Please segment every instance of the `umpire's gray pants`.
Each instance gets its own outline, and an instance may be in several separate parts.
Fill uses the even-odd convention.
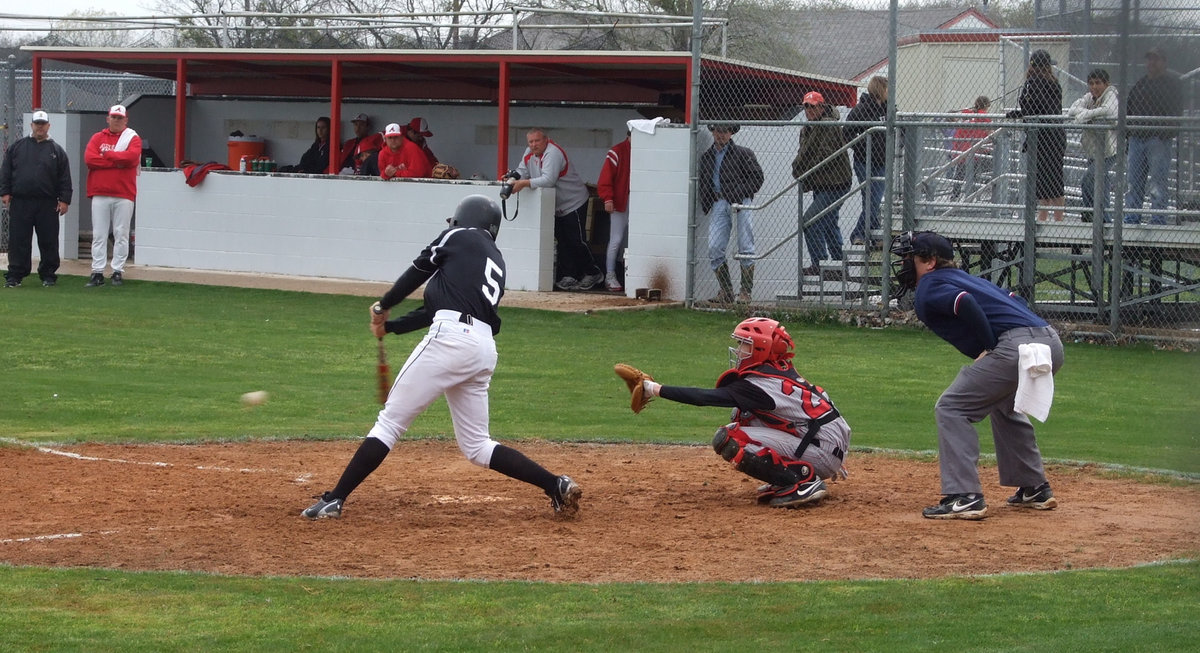
[[[982,493],[977,466],[980,451],[979,436],[973,425],[990,416],[1000,484],[1013,487],[1036,486],[1046,481],[1043,466],[1032,423],[1027,416],[1013,411],[1019,372],[1019,344],[1040,343],[1050,346],[1053,372],[1057,373],[1063,363],[1063,348],[1057,332],[1051,327],[1029,328],[1013,328],[1002,334],[995,349],[982,358],[962,368],[954,381],[941,395],[935,407],[936,422],[938,429],[941,490],[943,494]]]

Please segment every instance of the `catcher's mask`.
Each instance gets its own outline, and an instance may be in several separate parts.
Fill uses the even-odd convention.
[[[740,345],[729,348],[731,369],[745,369],[756,366],[768,361],[783,364],[794,356],[793,348],[794,344],[786,329],[776,321],[765,317],[754,317],[744,320],[736,326],[731,336]]]
[[[501,222],[501,210],[496,202],[485,196],[476,194],[468,196],[459,203],[453,216],[448,221],[453,226],[458,226],[482,229],[488,232],[495,241]]]
[[[914,257],[953,259],[953,249],[949,240],[933,231],[910,231],[899,234],[893,238],[889,251],[899,258],[891,263],[895,287],[892,293],[892,299],[897,299],[916,287],[917,280]]]

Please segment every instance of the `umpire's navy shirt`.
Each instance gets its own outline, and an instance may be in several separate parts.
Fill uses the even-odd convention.
[[[1048,323],[1031,311],[1022,300],[987,280],[973,276],[957,268],[942,268],[929,271],[920,278],[916,290],[914,304],[917,317],[931,330],[969,357],[975,358],[984,351],[993,349],[1002,333],[1017,327],[1047,327]]]

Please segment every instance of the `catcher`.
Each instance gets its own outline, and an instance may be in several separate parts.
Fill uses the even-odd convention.
[[[819,501],[829,493],[824,480],[847,476],[843,463],[852,431],[822,388],[801,377],[792,364],[794,343],[784,328],[775,320],[755,316],[739,323],[731,335],[738,345],[729,348],[731,368],[718,378],[715,389],[660,385],[639,369],[621,363],[614,368],[630,387],[633,412],[639,412],[654,396],[697,406],[723,406],[733,408],[732,422],[717,429],[712,442],[715,451],[739,471],[767,483],[759,488],[757,502],[774,507],[793,507]]]

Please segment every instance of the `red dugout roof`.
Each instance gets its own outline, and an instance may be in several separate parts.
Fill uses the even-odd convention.
[[[502,141],[507,140],[508,108],[511,104],[622,105],[680,121],[690,116],[692,73],[690,52],[662,52],[318,50],[139,49],[38,47],[26,47],[34,56],[33,105],[41,103],[41,71],[48,62],[61,62],[173,80],[196,96],[279,97],[330,98],[333,124],[340,127],[342,101],[351,98],[493,103],[499,107],[498,126]],[[853,106],[857,94],[852,82],[707,56],[701,60],[701,119],[790,119],[806,91],[819,90],[832,103]],[[185,97],[176,100],[176,164],[184,149]],[[500,143],[498,172],[503,172],[507,142]]]

